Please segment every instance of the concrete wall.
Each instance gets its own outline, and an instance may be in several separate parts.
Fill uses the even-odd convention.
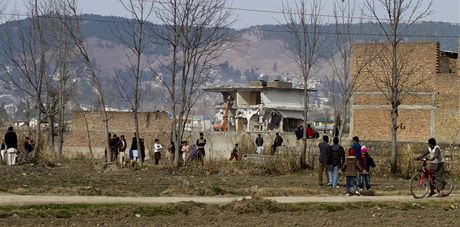
[[[262,96],[262,101],[267,108],[285,107],[290,108],[302,108],[304,104],[304,99],[303,94],[304,94],[302,90],[296,91],[298,90],[280,90],[268,89],[263,91]]]

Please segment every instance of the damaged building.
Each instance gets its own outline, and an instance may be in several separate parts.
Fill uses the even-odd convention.
[[[223,102],[217,106],[218,111],[213,123],[213,129],[217,131],[279,131],[290,132],[295,131],[297,127],[303,124],[304,114],[303,116],[304,98],[304,90],[293,87],[292,83],[281,81],[254,81],[248,85],[242,86],[225,86],[205,89],[206,92],[214,92],[221,93],[223,97]],[[310,92],[314,91],[313,88]]]

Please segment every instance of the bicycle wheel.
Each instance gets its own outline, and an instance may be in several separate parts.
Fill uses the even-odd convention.
[[[444,187],[442,191],[443,195],[446,196],[450,195],[453,190],[453,179],[450,173],[448,172],[444,172],[443,175],[443,181]]]
[[[422,176],[420,172],[414,174],[410,181],[410,191],[414,198],[420,199],[426,197],[426,196],[428,193],[430,185],[429,180],[428,178]]]

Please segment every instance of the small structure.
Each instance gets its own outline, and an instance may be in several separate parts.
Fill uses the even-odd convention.
[[[210,88],[205,89],[206,92],[218,92],[223,94],[223,102],[217,106],[218,112],[214,120],[213,128],[217,131],[276,131],[281,131],[290,132],[295,131],[298,126],[302,124],[304,119],[303,110],[305,97],[303,89],[293,88],[292,83],[280,81],[255,81],[245,86],[229,86]],[[308,91],[314,91],[313,89]]]
[[[319,118],[313,121],[315,126],[314,127],[317,131],[321,131],[327,133],[331,133],[331,135],[335,128],[335,121],[332,120],[327,118]]]

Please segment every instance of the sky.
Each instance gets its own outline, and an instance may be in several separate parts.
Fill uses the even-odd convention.
[[[127,16],[119,0],[77,0],[80,9],[82,13],[89,13],[114,16]],[[454,23],[460,23],[460,0],[433,0],[433,14],[423,20],[451,22]],[[237,28],[242,28],[255,25],[268,24],[278,24],[278,21],[282,21],[281,14],[273,13],[255,12],[239,10],[233,10],[234,15],[238,18],[234,26]],[[234,8],[239,8],[263,10],[274,11],[280,11],[281,4],[284,0],[229,0],[229,4]],[[7,12],[12,12],[16,9],[20,12],[24,12],[24,8],[23,0],[2,0],[6,1],[7,7],[6,5]],[[324,7],[321,14],[330,15],[332,14],[332,6],[333,0],[323,0]],[[357,0],[358,3],[365,0]],[[287,0],[291,2],[295,0]]]

